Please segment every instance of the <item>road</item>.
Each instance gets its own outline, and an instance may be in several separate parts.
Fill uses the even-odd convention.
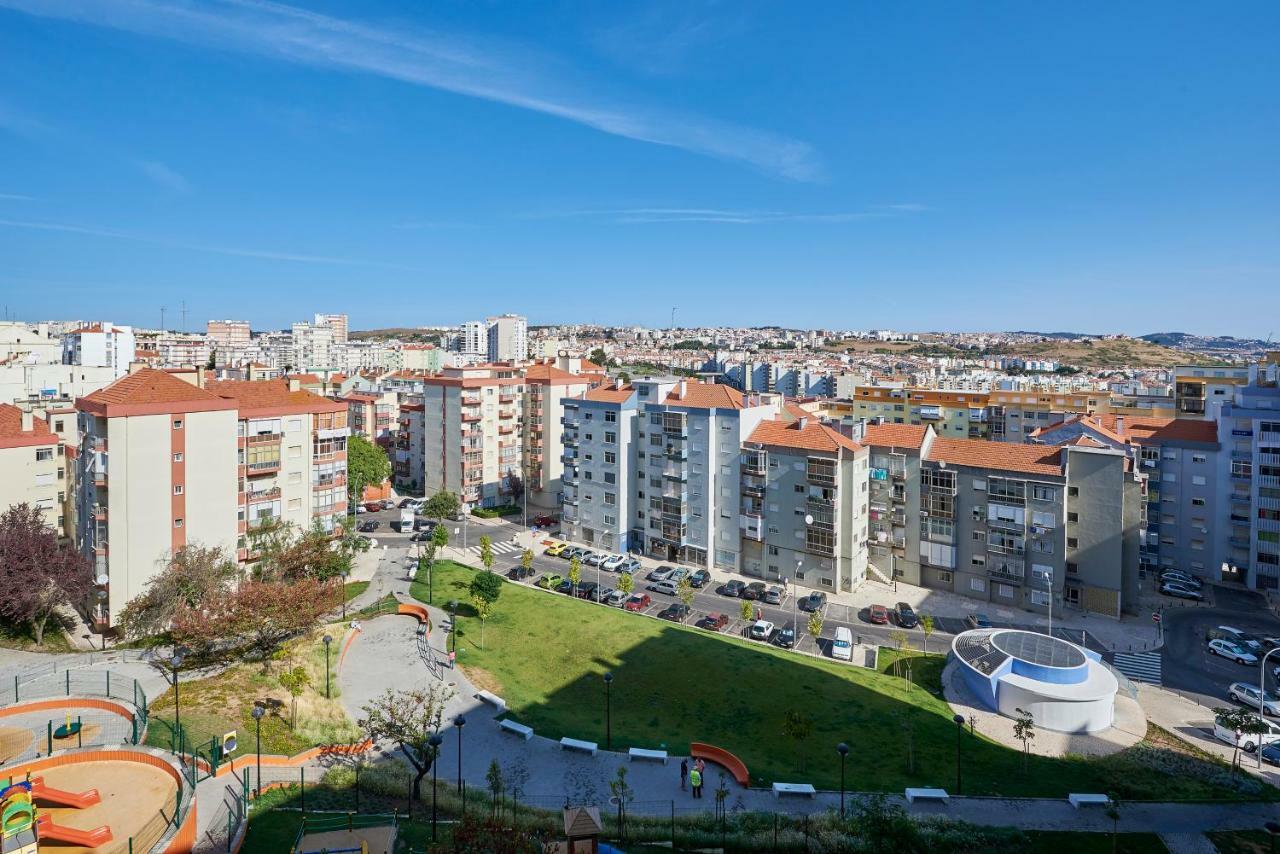
[[[1280,636],[1280,621],[1269,613],[1260,594],[1214,584],[1212,589],[1213,607],[1179,608],[1164,612],[1165,643],[1161,651],[1164,686],[1209,705],[1225,703],[1227,686],[1234,681],[1258,683],[1260,667],[1244,666],[1207,652],[1207,632],[1220,625],[1230,626],[1258,636]],[[1268,659],[1268,670],[1280,663],[1280,652]],[[1269,680],[1267,687],[1275,691],[1275,683]]]

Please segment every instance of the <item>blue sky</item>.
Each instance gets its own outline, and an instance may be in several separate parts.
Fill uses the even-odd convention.
[[[666,325],[674,305],[679,323],[933,329],[1022,329],[1144,332],[1178,330],[1263,337],[1274,330],[1280,279],[1280,58],[1280,3],[822,3],[658,3],[328,2],[299,6],[243,0],[0,0],[0,290],[9,315],[31,319],[76,316],[154,325],[185,298],[192,328],[211,317],[246,317],[266,329],[321,311],[348,311],[355,327],[449,323],[497,311],[522,311],[532,320]]]

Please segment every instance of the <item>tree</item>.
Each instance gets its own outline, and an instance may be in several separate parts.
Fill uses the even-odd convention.
[[[496,759],[492,759],[486,775],[486,779],[491,795],[491,818],[497,820],[499,816],[499,806],[504,787],[504,782],[501,767]]]
[[[820,637],[824,626],[824,621],[820,613],[815,611],[810,616],[807,623],[807,628],[811,636],[817,641]]]
[[[217,366],[217,353],[216,349],[211,349],[210,354],[205,366],[207,370],[215,370]]]
[[[570,561],[568,577],[572,586],[573,595],[576,596],[577,586],[581,578],[581,563],[576,554]]]
[[[503,584],[501,577],[491,571],[486,570],[475,573],[472,578],[469,590],[470,595],[472,599],[482,599],[491,604],[495,604],[502,592]]]
[[[635,582],[631,573],[623,573],[619,575],[618,584],[618,589],[629,597],[634,589]]]
[[[909,644],[909,636],[906,631],[899,629],[895,629],[888,634],[895,647],[896,653],[893,664],[895,675],[901,675],[901,670],[900,664],[905,650]]]
[[[1112,852],[1115,854],[1118,850],[1118,823],[1121,816],[1120,809],[1120,803],[1117,797],[1114,793],[1108,793],[1108,801],[1105,812],[1106,817],[1112,820],[1113,824],[1112,841]]]
[[[617,768],[615,778],[609,782],[609,787],[613,800],[617,806],[618,833],[620,837],[625,837],[625,829],[627,814],[627,807],[634,797],[634,791],[626,781],[627,769],[624,765]]]
[[[240,570],[235,561],[222,549],[190,544],[173,553],[165,567],[148,581],[143,592],[126,602],[116,626],[123,636],[132,639],[156,636],[167,630],[180,608],[197,608],[206,600],[227,590],[240,577]]]
[[[484,647],[485,626],[487,619],[491,616],[494,606],[493,602],[485,598],[478,596],[473,593],[471,600],[477,616],[481,623],[481,633],[480,646]]]
[[[439,682],[425,686],[397,691],[391,688],[375,701],[362,707],[364,717],[358,722],[372,741],[389,741],[395,743],[410,764],[414,773],[411,796],[415,800],[420,800],[421,781],[430,771],[437,757],[437,748],[430,744],[431,737],[439,732],[446,706],[454,692]]]
[[[491,570],[494,560],[491,538],[487,535],[482,535],[480,539],[480,559],[486,570]]]
[[[524,490],[524,483],[519,473],[515,468],[511,468],[507,472],[504,479],[513,504],[519,504],[523,496]]]
[[[438,549],[446,547],[449,542],[449,531],[445,525],[439,524],[433,529],[431,536],[430,541]]]
[[[258,578],[269,580],[291,580],[307,577],[321,580],[338,578],[350,572],[355,552],[368,549],[368,542],[352,533],[344,525],[338,532],[339,538],[335,546],[333,533],[322,528],[318,521],[302,534],[291,524],[279,520],[259,528],[253,548],[262,555],[256,565],[255,573]]]
[[[1017,715],[1014,722],[1014,737],[1023,743],[1024,773],[1026,773],[1029,756],[1029,744],[1035,737],[1035,726],[1033,714],[1021,708],[1015,708]]]
[[[928,644],[930,637],[935,629],[935,622],[931,615],[922,613],[919,616],[920,627],[924,635],[924,651],[927,656],[928,653]]]
[[[754,614],[754,609],[752,603],[747,600],[743,600],[740,605],[741,618],[745,621],[752,621]]]
[[[531,570],[534,558],[534,553],[532,549],[527,548],[522,552],[521,559],[521,566],[527,573]]]
[[[803,771],[805,763],[803,749],[804,743],[811,735],[813,728],[813,720],[798,710],[789,710],[784,715],[781,727],[782,734],[795,742],[801,771]]]
[[[680,579],[676,587],[677,596],[686,608],[686,613],[682,617],[681,622],[684,623],[695,599],[696,593],[689,578],[686,576]]]
[[[84,604],[94,580],[90,563],[68,543],[60,543],[56,532],[46,524],[43,510],[24,503],[10,506],[0,518],[0,587],[4,592],[0,599],[0,617],[12,623],[30,627],[37,646],[42,645],[47,620],[65,603]]]
[[[348,500],[353,504],[360,503],[363,499],[363,491],[366,486],[380,486],[390,477],[392,469],[391,464],[384,449],[362,436],[352,434],[347,440],[347,474]]]
[[[1266,731],[1265,725],[1259,720],[1257,716],[1248,710],[1234,707],[1214,707],[1213,711],[1216,717],[1216,721],[1226,728],[1239,734],[1233,741],[1233,756],[1231,765],[1234,776],[1239,763],[1239,750],[1240,736],[1256,735]]]
[[[310,678],[305,668],[301,666],[295,666],[280,674],[278,678],[281,685],[291,696],[291,710],[290,729],[296,729],[297,698],[302,695],[310,684]]]
[[[232,591],[204,600],[196,607],[182,607],[173,618],[171,633],[175,644],[188,648],[196,661],[215,661],[248,655],[264,662],[264,670],[268,667],[272,656],[285,641],[313,629],[326,609],[328,600],[323,584],[315,579],[305,578],[294,581],[245,581]]]
[[[451,518],[457,515],[461,508],[461,502],[456,494],[448,491],[440,491],[427,500],[423,507],[424,515],[442,521],[446,518]]]

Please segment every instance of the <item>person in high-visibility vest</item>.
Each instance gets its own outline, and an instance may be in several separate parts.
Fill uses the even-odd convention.
[[[690,784],[693,798],[701,798],[702,776],[700,770],[699,772],[696,767],[690,770]]]

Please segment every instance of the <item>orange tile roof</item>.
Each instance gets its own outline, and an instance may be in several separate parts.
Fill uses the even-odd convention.
[[[587,384],[593,381],[590,377],[572,373],[546,363],[532,365],[525,369],[524,377],[527,382],[541,385],[545,384],[554,385]]]
[[[165,371],[145,368],[127,375],[88,395],[77,400],[77,409],[108,417],[233,409],[235,404],[204,389],[199,388]]]
[[[682,397],[679,384],[670,392],[664,402],[665,404],[692,408],[705,408],[744,409],[743,393],[723,384],[702,383],[684,380],[685,391]]]
[[[222,398],[235,401],[243,417],[257,415],[316,413],[345,411],[347,407],[342,402],[333,401],[302,389],[290,391],[289,380],[281,379],[255,381],[237,380],[212,381],[206,384],[207,389]]]
[[[625,385],[620,389],[615,386],[603,386],[588,390],[581,399],[591,401],[613,403],[622,403],[628,400],[633,392],[633,386]]]
[[[931,444],[925,459],[961,466],[1043,475],[1058,476],[1062,474],[1061,448],[971,439],[955,439],[938,437]]]
[[[1120,433],[1119,422],[1123,418],[1123,435],[1140,444],[1174,441],[1202,442],[1214,444],[1218,443],[1217,426],[1216,422],[1186,419],[1109,415],[1091,416],[1092,421],[1096,423],[1100,422],[1104,427],[1116,433]]]
[[[929,429],[926,425],[915,425],[883,423],[885,424],[868,424],[866,428],[863,443],[871,446],[921,449],[925,436]]]
[[[22,410],[10,404],[0,404],[0,448],[15,448],[58,444],[59,438],[50,431],[46,420],[37,416],[32,418],[32,429],[22,430]]]
[[[87,326],[78,328],[67,333],[69,335],[76,335],[86,333],[103,333],[103,328],[99,325],[95,325],[91,326]]]
[[[790,421],[780,420],[764,420],[753,431],[747,441],[767,445],[830,453],[838,453],[841,449],[856,451],[861,449],[860,445],[827,425],[812,417]]]

